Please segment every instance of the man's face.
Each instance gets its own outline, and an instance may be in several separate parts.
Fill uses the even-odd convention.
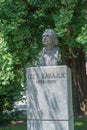
[[[42,36],[42,42],[45,46],[47,44],[51,45],[52,43],[52,38],[50,34],[48,33],[44,33]]]

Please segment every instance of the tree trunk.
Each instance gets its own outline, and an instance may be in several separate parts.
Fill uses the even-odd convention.
[[[73,101],[74,101],[73,103],[75,115],[77,115],[81,114],[82,111],[85,115],[85,113],[87,109],[87,79],[86,72],[85,59],[85,55],[83,51],[84,50],[78,49],[77,49],[75,53],[74,51],[74,55],[76,52],[78,55],[78,57],[76,58],[72,58],[71,65],[72,75],[73,91]]]
[[[73,92],[73,101],[74,115],[76,116],[81,114],[83,113],[84,115],[87,110],[87,77],[86,73],[85,58],[85,54],[82,49],[77,49],[73,51],[74,56],[75,55],[78,55],[77,58],[73,57],[72,58],[68,58],[68,61],[67,59],[63,57],[63,61],[67,66],[71,67],[72,75],[72,84],[73,88],[72,86]]]

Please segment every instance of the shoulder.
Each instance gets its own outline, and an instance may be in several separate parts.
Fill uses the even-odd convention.
[[[59,48],[58,47],[54,47],[53,50],[54,52],[58,52],[59,54]]]

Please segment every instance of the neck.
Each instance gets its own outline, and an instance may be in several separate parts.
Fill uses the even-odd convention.
[[[46,50],[50,50],[53,49],[53,46],[52,46],[48,44],[46,44],[45,47]]]

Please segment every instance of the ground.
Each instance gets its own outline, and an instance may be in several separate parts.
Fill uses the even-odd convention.
[[[10,122],[12,123],[8,126],[6,126],[0,127],[0,130],[27,130],[27,123],[22,121],[17,121],[19,122]],[[75,130],[87,130],[87,117],[77,117],[79,118],[75,118]]]

